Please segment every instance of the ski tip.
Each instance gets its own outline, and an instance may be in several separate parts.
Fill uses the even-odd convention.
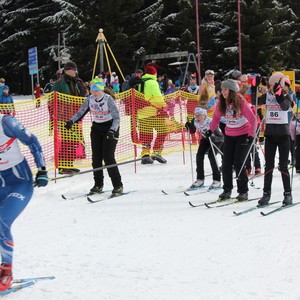
[[[239,215],[239,213],[235,211],[233,211],[234,216],[235,215]]]
[[[163,190],[160,191],[165,195],[168,195],[168,193]]]
[[[44,277],[50,280],[56,279],[55,278],[55,276],[47,276],[49,277]]]
[[[204,203],[204,204],[207,208],[211,208],[211,205],[210,207],[208,203]]]
[[[45,276],[47,277],[43,277],[31,278],[33,279],[27,278],[30,280],[28,281],[39,282],[37,281],[51,280],[55,279],[55,276]]]
[[[267,214],[261,211],[260,214],[263,216],[267,216]]]
[[[65,200],[67,200],[67,197],[66,196],[62,194],[61,197]]]
[[[91,203],[95,203],[94,202],[91,198],[87,196],[87,200]]]
[[[191,195],[185,191],[184,190],[184,195],[189,196]]]

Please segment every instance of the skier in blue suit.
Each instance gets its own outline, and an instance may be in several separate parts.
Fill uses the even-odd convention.
[[[31,134],[18,120],[11,116],[0,114],[0,205],[0,253],[1,257],[0,276],[0,292],[9,288],[13,279],[12,274],[13,248],[14,247],[13,240],[11,233],[11,225],[24,209],[29,202],[32,196],[34,186],[42,187],[48,185],[48,179],[45,162],[41,147],[39,142],[35,135]],[[29,147],[38,170],[34,182],[32,174],[27,161],[22,153],[18,144],[18,140]]]

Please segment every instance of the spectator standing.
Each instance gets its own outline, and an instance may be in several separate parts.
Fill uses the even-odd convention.
[[[165,139],[167,135],[168,131],[165,121],[167,117],[166,104],[160,90],[157,80],[157,72],[156,68],[150,65],[146,65],[145,69],[145,73],[142,77],[144,84],[144,97],[147,103],[141,108],[137,112],[139,131],[140,135],[139,137],[143,147],[141,155],[142,157],[142,164],[152,164],[154,159],[161,163],[166,163],[167,161],[161,156]],[[154,136],[153,130],[156,130],[157,134],[153,146],[153,153],[151,153],[151,146]]]
[[[2,95],[3,87],[5,84],[5,79],[4,78],[0,78],[0,95]]]
[[[0,192],[0,252],[1,256],[0,277],[0,291],[4,291],[10,288],[13,279],[12,268],[13,261],[14,243],[11,231],[11,226],[27,205],[32,197],[34,186],[42,187],[48,185],[48,180],[45,162],[41,147],[38,139],[20,124],[18,120],[10,116],[0,114],[0,141],[1,146],[0,159],[1,163],[0,168],[1,187]],[[18,140],[29,147],[34,159],[38,171],[35,178],[35,182],[33,182],[32,173],[26,159],[22,153],[18,144]]]
[[[10,115],[15,116],[15,110],[13,98],[9,93],[9,87],[6,85],[5,84],[2,88],[2,94],[0,98],[0,113]]]
[[[167,109],[169,117],[174,118],[175,110],[176,98],[169,98],[167,102]],[[167,95],[172,94],[176,92],[176,88],[171,79],[169,79],[168,82],[168,87],[164,95]]]
[[[79,169],[74,168],[74,162],[76,158],[76,149],[83,140],[82,124],[81,122],[74,124],[73,131],[66,130],[65,125],[65,121],[70,119],[80,107],[82,103],[80,103],[71,100],[67,101],[60,101],[59,106],[57,120],[58,118],[58,128],[61,138],[61,146],[59,150],[58,156],[59,174],[68,174],[79,173]],[[78,69],[76,63],[71,60],[64,65],[64,72],[60,79],[56,81],[51,90],[68,95],[82,97],[87,97],[88,91],[83,80],[78,77]],[[53,107],[50,107],[51,114],[53,115]]]
[[[41,84],[37,83],[34,88],[34,95],[36,99],[40,98],[43,94],[43,90],[40,85]]]
[[[112,89],[114,93],[118,93],[120,92],[120,88],[119,79],[117,75],[116,77],[115,75],[114,80],[115,81],[111,82]]]
[[[41,101],[41,99],[40,99],[43,94],[43,90],[40,85],[41,84],[37,83],[34,88],[34,94],[36,101],[36,106],[37,108],[40,107]]]
[[[198,106],[198,102],[196,98],[191,98],[193,99],[188,98],[186,104],[187,115],[188,121],[194,118],[194,111],[197,106]],[[199,91],[199,87],[197,84],[197,80],[196,76],[192,74],[189,78],[189,84],[186,89],[186,92],[191,93],[189,94],[197,95]],[[193,144],[197,144],[197,140],[195,135],[193,132],[191,135],[192,142]]]
[[[296,171],[296,173],[300,174],[300,111],[296,111],[298,110],[296,109],[293,117],[290,123],[289,128],[294,147],[295,152],[294,155],[295,161],[294,159],[294,164]],[[298,107],[296,106],[295,106],[296,108]]]
[[[140,92],[144,92],[142,91],[141,90],[141,78],[144,73],[141,69],[137,69],[129,81],[129,86],[130,88],[134,88],[136,90]]]
[[[212,89],[214,85],[214,80],[215,72],[212,70],[206,70],[205,72],[205,76],[203,78],[201,82],[201,85],[205,83],[210,85]]]
[[[46,94],[51,92],[53,85],[57,80],[57,74],[56,74],[54,75],[53,75],[49,82],[45,85],[44,89],[44,93]]]
[[[284,94],[289,94],[290,96],[291,104],[290,108],[288,112],[288,124],[290,124],[290,122],[293,116],[293,108],[295,104],[296,103],[297,103],[296,95],[290,87],[291,83],[289,79],[289,77],[285,76],[284,81],[284,86],[282,87]],[[294,155],[294,140],[290,139],[290,147],[291,161],[291,165],[294,165],[295,158]]]
[[[125,81],[122,83],[121,88],[121,92],[123,92],[130,89],[129,82],[131,78],[131,77],[130,75],[126,75],[125,77]]]

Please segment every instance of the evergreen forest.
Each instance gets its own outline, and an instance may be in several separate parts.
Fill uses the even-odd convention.
[[[59,49],[67,52],[78,65],[80,77],[86,81],[90,80],[93,73],[97,46],[96,39],[100,28],[103,28],[107,42],[124,76],[133,73],[144,54],[165,53],[177,51],[186,51],[197,54],[197,29],[199,38],[201,76],[207,68],[214,70],[220,80],[226,72],[234,68],[239,68],[239,32],[241,37],[242,72],[257,73],[268,76],[273,70],[295,70],[298,76],[300,52],[300,2],[292,0],[183,0],[72,0],[0,0],[0,27],[1,31],[0,50],[0,77],[4,77],[14,93],[30,94],[31,86],[28,65],[28,48],[37,47],[38,53],[39,79],[43,87],[59,67],[57,59]],[[156,62],[164,67],[164,72],[175,72],[179,70],[168,70],[168,64],[181,58],[175,58]],[[109,62],[111,69],[118,72],[116,62],[111,58]],[[196,26],[196,14],[200,23]],[[240,19],[240,32],[238,25]]]

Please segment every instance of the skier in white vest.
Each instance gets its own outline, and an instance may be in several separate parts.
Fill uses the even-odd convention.
[[[14,244],[11,232],[11,228],[12,224],[28,204],[32,196],[33,192],[34,186],[42,187],[48,185],[48,179],[45,162],[41,147],[39,142],[35,135],[31,134],[18,120],[11,116],[0,114],[0,206],[0,253],[1,257],[0,276],[0,291],[7,290],[11,285],[13,279],[12,274],[13,252]],[[26,159],[21,151],[17,140],[28,146],[34,158],[36,166],[38,169],[34,182],[30,168]]]

